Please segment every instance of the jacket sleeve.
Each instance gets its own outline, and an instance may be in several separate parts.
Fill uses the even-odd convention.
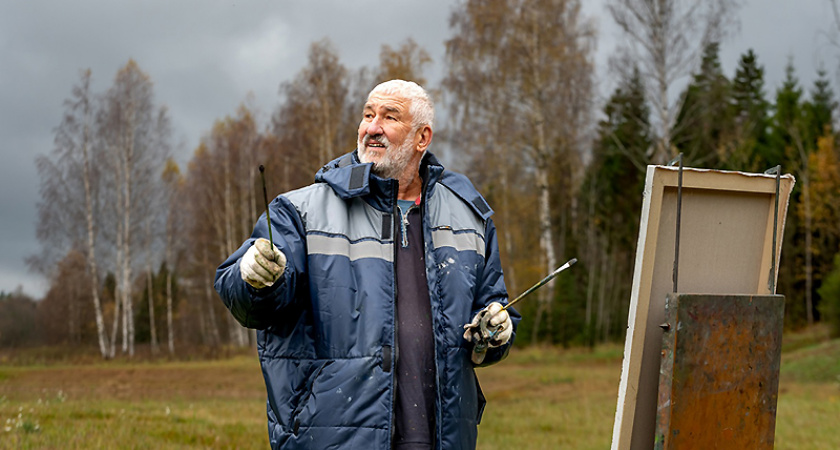
[[[249,285],[240,276],[240,260],[251,245],[259,238],[269,238],[265,212],[258,220],[250,238],[221,264],[216,272],[214,286],[226,306],[237,321],[244,326],[250,328],[263,329],[282,320],[284,311],[291,310],[299,300],[298,292],[305,292],[306,240],[304,227],[296,208],[284,196],[279,196],[270,203],[272,236],[275,246],[286,255],[287,263],[283,275],[271,287],[256,289]]]
[[[475,301],[473,315],[493,302],[498,302],[505,306],[508,302],[508,297],[504,281],[500,259],[495,225],[491,219],[487,219],[485,237],[486,244],[485,259],[485,268],[479,281],[480,285],[477,290],[478,294]],[[507,309],[513,324],[513,332],[509,341],[500,347],[489,348],[483,362],[479,366],[488,366],[503,360],[507,355],[514,341],[518,324],[522,316],[513,308]]]

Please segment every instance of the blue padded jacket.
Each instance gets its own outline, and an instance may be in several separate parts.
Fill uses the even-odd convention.
[[[395,385],[394,362],[400,353],[396,345],[395,310],[395,242],[397,219],[397,182],[371,174],[371,164],[360,164],[355,151],[324,165],[312,185],[278,196],[269,205],[274,244],[287,256],[287,268],[275,285],[258,291],[241,280],[239,262],[256,238],[269,236],[265,216],[258,221],[251,237],[217,269],[215,287],[233,316],[244,326],[258,329],[258,352],[267,390],[268,431],[272,448],[343,449],[391,449]],[[491,209],[465,176],[445,170],[432,154],[427,153],[420,168],[424,182],[422,212],[426,273],[431,302],[437,381],[435,429],[437,449],[474,449],[484,401],[470,357],[473,345],[463,339],[463,325],[493,300],[505,304],[507,300]],[[489,351],[482,366],[504,359],[514,339],[507,344]],[[509,309],[515,326],[519,321],[519,314]]]

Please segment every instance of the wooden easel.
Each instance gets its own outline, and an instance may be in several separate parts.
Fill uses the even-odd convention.
[[[661,367],[663,330],[659,326],[666,322],[665,309],[666,295],[676,292],[674,274],[679,267],[679,293],[735,295],[774,295],[779,252],[789,198],[794,182],[792,175],[775,175],[662,166],[648,166],[632,290],[627,334],[612,445],[612,450],[649,449],[654,447],[657,417],[659,374]],[[674,227],[678,214],[682,215],[678,227]],[[680,240],[675,239],[679,228]]]

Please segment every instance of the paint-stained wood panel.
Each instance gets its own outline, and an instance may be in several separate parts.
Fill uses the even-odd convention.
[[[662,356],[659,387],[655,450],[685,449],[773,450],[783,326],[784,297],[780,295],[719,295],[670,293],[666,301],[666,322],[668,326],[662,338]]]

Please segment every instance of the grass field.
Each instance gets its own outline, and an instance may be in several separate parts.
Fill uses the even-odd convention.
[[[226,359],[189,362],[155,362],[129,363],[118,361],[77,364],[0,365],[0,448],[267,448],[263,381],[255,355],[241,355]],[[515,351],[501,364],[478,372],[488,403],[479,432],[479,449],[609,449],[623,349],[616,346],[600,347],[594,351],[535,348]],[[824,341],[805,336],[786,337],[777,419],[776,449],[839,449],[840,441],[840,341]]]

